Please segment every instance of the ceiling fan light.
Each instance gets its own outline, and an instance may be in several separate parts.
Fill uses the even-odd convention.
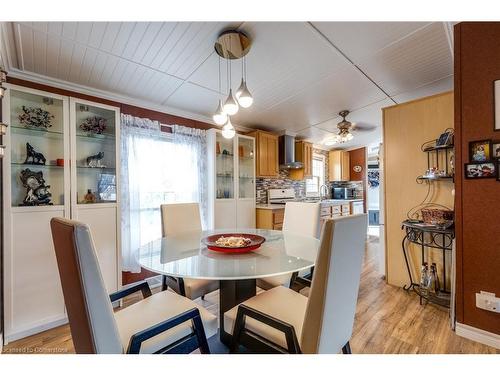
[[[230,139],[234,137],[235,135],[235,131],[234,127],[231,122],[229,117],[228,116],[227,123],[223,126],[222,131],[222,136],[227,139]]]
[[[222,100],[219,100],[219,103],[215,113],[214,112],[213,118],[214,122],[218,125],[222,125],[226,123],[228,118],[227,114],[223,111],[222,102]]]
[[[224,104],[223,109],[226,114],[230,116],[231,116],[237,113],[239,108],[238,104],[234,98],[232,93],[232,89],[229,89],[229,94]]]

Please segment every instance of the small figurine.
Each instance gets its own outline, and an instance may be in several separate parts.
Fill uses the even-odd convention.
[[[49,190],[50,185],[45,185],[45,181],[43,177],[43,172],[40,171],[36,172],[29,169],[25,169],[20,172],[20,179],[23,185],[27,190],[26,195],[22,202],[19,206],[31,206],[48,205],[52,205],[51,200],[51,194]]]
[[[46,161],[46,160],[43,154],[39,152],[36,152],[33,146],[32,146],[28,143],[26,143],[26,151],[27,155],[24,164],[43,165],[45,165]],[[31,161],[28,160],[31,158]]]
[[[92,155],[88,157],[87,158],[86,160],[88,167],[95,168],[105,168],[105,166],[101,164],[101,161],[104,157],[104,152],[99,152],[98,154]]]
[[[96,203],[96,196],[91,191],[91,189],[89,189],[88,188],[87,193],[84,197],[84,203]]]

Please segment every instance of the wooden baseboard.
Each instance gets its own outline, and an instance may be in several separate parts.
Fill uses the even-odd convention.
[[[488,345],[497,349],[500,349],[500,335],[496,334],[473,327],[457,322],[455,331],[457,335],[458,335],[483,344]]]

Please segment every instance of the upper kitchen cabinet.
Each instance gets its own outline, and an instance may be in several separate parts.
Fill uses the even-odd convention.
[[[329,152],[329,181],[350,181],[350,161],[349,152],[340,150],[334,150]]]
[[[256,177],[269,178],[275,178],[279,176],[278,153],[278,135],[258,130],[247,134],[247,135],[255,138],[256,158]]]
[[[303,162],[303,168],[297,169],[290,169],[289,174],[290,178],[296,180],[301,180],[312,177],[312,171],[313,149],[313,144],[308,142],[302,141],[295,141],[295,162]]]

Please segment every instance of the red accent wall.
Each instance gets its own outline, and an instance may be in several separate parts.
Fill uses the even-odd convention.
[[[500,296],[500,183],[494,179],[471,180],[465,179],[463,174],[464,163],[469,161],[469,141],[487,139],[500,140],[500,131],[494,131],[494,100],[493,81],[500,78],[500,23],[489,22],[467,23],[456,24],[454,34],[455,93],[456,193],[455,199],[456,213],[457,300],[457,320],[461,323],[498,334],[500,334],[500,314],[475,308],[475,292],[488,291]]]
[[[367,212],[367,171],[366,148],[364,147],[349,151],[350,169],[350,181],[363,181],[363,196],[365,212]],[[357,165],[362,166],[362,170],[359,172],[354,172],[353,167]]]

